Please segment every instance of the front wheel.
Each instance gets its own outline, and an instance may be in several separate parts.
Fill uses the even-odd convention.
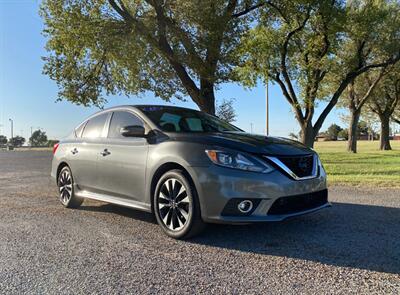
[[[180,239],[186,239],[194,236],[200,233],[203,229],[205,225],[201,218],[201,215],[199,203],[195,188],[181,170],[172,170],[165,173],[159,180],[153,197],[154,199],[154,210],[157,221],[167,235],[173,238]]]
[[[68,208],[77,208],[82,204],[83,200],[82,198],[78,197],[74,194],[74,182],[72,174],[70,169],[68,166],[64,166],[66,167],[63,167],[58,176],[57,182],[59,190],[59,199],[60,201],[63,205],[64,206]]]

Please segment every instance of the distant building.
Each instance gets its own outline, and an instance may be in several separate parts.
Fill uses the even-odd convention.
[[[321,135],[316,136],[315,140],[319,142],[328,141],[329,141],[332,139],[328,136],[323,134],[319,134]]]

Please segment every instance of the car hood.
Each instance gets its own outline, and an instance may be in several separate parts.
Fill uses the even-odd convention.
[[[216,148],[226,148],[257,154],[280,156],[284,156],[303,155],[313,153],[313,150],[296,141],[284,138],[258,135],[241,132],[224,132],[222,133],[179,133],[169,134],[171,140],[190,142],[194,142],[213,146]]]

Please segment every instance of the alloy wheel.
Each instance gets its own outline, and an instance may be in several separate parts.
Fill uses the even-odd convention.
[[[62,203],[67,204],[71,198],[72,196],[72,187],[73,187],[72,183],[72,179],[70,171],[68,169],[64,169],[61,173],[59,177],[59,187],[60,199]]]
[[[191,210],[191,201],[188,195],[186,187],[177,179],[173,178],[168,178],[162,185],[158,195],[157,201],[157,205],[160,218],[165,226],[170,230],[174,231],[178,231],[182,229],[188,222],[190,218]]]

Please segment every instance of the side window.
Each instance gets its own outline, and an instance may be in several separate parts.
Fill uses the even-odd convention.
[[[82,123],[79,127],[75,129],[75,136],[79,138],[82,136],[82,132],[86,124],[86,122]]]
[[[96,138],[101,137],[104,126],[108,116],[108,112],[97,116],[89,120],[86,125],[83,131],[82,136],[84,138]]]
[[[108,137],[111,138],[124,138],[120,133],[120,129],[127,126],[144,126],[143,121],[133,114],[129,112],[121,111],[117,111],[113,113],[109,130]]]
[[[200,132],[204,131],[203,128],[201,120],[197,118],[186,118],[186,120],[185,120],[189,128],[189,130],[196,132]]]

